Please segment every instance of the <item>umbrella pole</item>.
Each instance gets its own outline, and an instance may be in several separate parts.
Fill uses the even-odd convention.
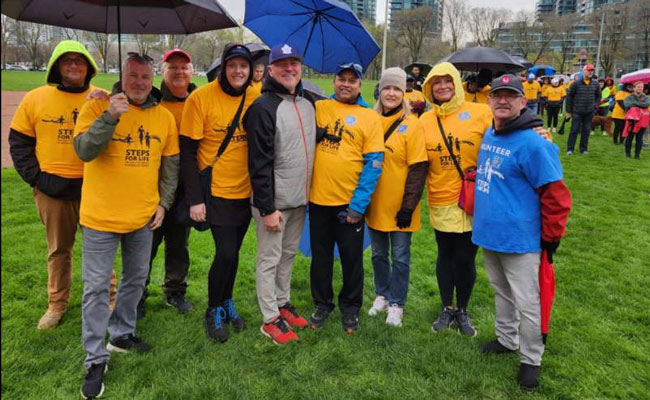
[[[121,81],[122,75],[122,70],[121,43],[121,19],[120,0],[117,0],[117,17],[118,39],[118,62],[119,74],[118,81]]]

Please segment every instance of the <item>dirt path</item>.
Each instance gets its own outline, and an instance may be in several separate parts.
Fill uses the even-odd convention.
[[[22,98],[28,92],[6,91],[2,91],[1,94],[2,111],[1,118],[1,135],[2,140],[1,145],[1,168],[13,167],[9,151],[8,139],[9,127],[15,111]]]

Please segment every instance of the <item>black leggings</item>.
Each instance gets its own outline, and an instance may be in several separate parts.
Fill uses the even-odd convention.
[[[476,276],[475,258],[478,248],[471,240],[472,232],[458,233],[451,233],[435,230],[438,252],[436,267],[437,279],[443,306],[453,306],[453,299],[454,287],[456,290],[457,307],[463,309],[467,308]]]
[[[215,256],[209,272],[208,283],[209,306],[214,307],[221,306],[224,300],[231,299],[238,267],[239,253],[244,238],[248,229],[248,224],[230,227],[211,225],[211,231],[215,245]]]
[[[622,133],[624,129],[625,124],[625,120],[623,119],[613,118],[614,124],[613,140],[614,144],[624,143],[624,138],[622,137]]]
[[[642,149],[643,143],[643,136],[647,128],[644,128],[639,130],[637,133],[629,132],[627,137],[625,141],[625,151],[627,156],[630,156],[632,145],[632,141],[636,136],[635,151],[635,157],[639,158]]]
[[[560,104],[556,105],[548,104],[547,109],[548,113],[548,127],[557,127],[558,123],[558,116],[561,106]]]

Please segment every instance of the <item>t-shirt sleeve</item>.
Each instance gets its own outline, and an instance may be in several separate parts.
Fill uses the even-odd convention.
[[[528,144],[525,148],[526,150],[520,159],[520,167],[529,183],[536,189],[542,186],[552,182],[558,181],[563,179],[563,173],[562,166],[559,159],[559,150],[557,146],[534,133],[535,137],[531,136],[532,140],[529,140]]]
[[[74,137],[75,137],[84,132],[88,131],[94,122],[108,107],[108,100],[92,100],[85,102],[81,109],[76,123],[74,133]],[[105,103],[106,107],[102,107]]]
[[[421,124],[415,123],[410,133],[406,137],[406,158],[408,166],[418,163],[427,161],[427,154],[425,140],[424,130]]]
[[[34,102],[32,98],[32,93],[28,93],[20,103],[15,113],[9,128],[28,136],[35,137],[36,135],[35,127],[33,107]]]
[[[171,156],[179,154],[179,141],[177,129],[176,125],[175,120],[171,112],[167,112],[169,116],[167,124],[168,133],[166,143],[161,156]]]
[[[370,119],[369,124],[369,131],[368,131],[363,144],[362,154],[374,153],[379,152],[384,152],[384,146],[382,125],[378,115],[373,115],[374,118]]]
[[[181,123],[181,129],[179,133],[181,135],[186,136],[194,140],[201,140],[204,136],[204,118],[203,111],[201,108],[200,99],[198,95],[192,95],[186,100]]]

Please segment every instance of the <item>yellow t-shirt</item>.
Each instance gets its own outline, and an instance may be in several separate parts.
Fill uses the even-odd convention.
[[[407,102],[411,108],[413,107],[413,103],[419,103],[417,102],[425,103],[426,101],[421,91],[415,90],[413,90],[410,92],[405,93],[405,97]]]
[[[199,141],[198,156],[198,166],[201,171],[212,164],[222,142],[226,136],[228,127],[233,121],[236,112],[243,97],[234,97],[225,93],[216,80],[193,91],[186,100],[182,120],[180,134]],[[248,151],[247,136],[244,130],[242,120],[247,110],[258,95],[256,91],[249,86],[246,92],[246,99],[239,119],[239,123],[226,149],[219,159],[213,166],[211,189],[212,196],[230,199],[244,199],[250,197],[251,189],[248,168]]]
[[[435,110],[431,110],[421,116],[420,121],[424,127],[429,166],[427,189],[428,195],[428,202],[430,206],[445,206],[457,203],[460,194],[461,184],[461,179],[441,135],[436,118]],[[465,102],[450,114],[440,118],[448,140],[451,137],[453,152],[463,171],[477,165],[477,159],[480,145],[485,131],[492,124],[492,111],[487,105],[469,102]]]
[[[566,91],[564,87],[562,86],[555,87],[553,86],[548,86],[545,93],[548,101],[559,101],[564,97],[566,96]]]
[[[615,98],[615,104],[611,117],[615,119],[625,119],[625,110],[618,105],[618,101],[624,101],[630,94],[631,93],[624,90],[621,90],[616,93]]]
[[[177,129],[177,131],[180,131],[182,116],[184,108],[184,102],[175,102],[163,100],[160,104],[161,105],[171,112],[174,117]]]
[[[541,87],[539,83],[540,82],[534,81],[530,83],[526,80],[523,84],[524,93],[527,100],[532,101],[537,100],[538,95],[541,91]]]
[[[99,88],[91,85],[87,90],[81,93],[71,93],[60,90],[53,86],[42,86],[27,93],[19,105],[14,115],[10,128],[25,135],[36,138],[36,157],[42,171],[65,178],[72,179],[81,178],[83,174],[83,163],[77,156],[73,147],[73,137],[75,126],[81,109],[86,100],[88,93]]]
[[[382,124],[379,115],[372,110],[358,105],[345,104],[332,99],[326,99],[316,102],[316,120],[318,128],[327,128],[328,134],[340,137],[338,142],[325,139],[318,143],[315,150],[313,175],[309,201],[319,205],[334,206],[349,204],[358,182],[363,166],[363,155],[369,153],[384,152]]]
[[[485,87],[481,88],[475,93],[471,93],[467,91],[467,82],[463,82],[463,88],[465,91],[465,100],[469,102],[487,104],[488,100],[488,96],[490,88],[490,85],[486,85]]]
[[[80,213],[80,224],[91,229],[107,232],[124,233],[131,232],[144,227],[154,214],[160,200],[158,185],[161,156],[172,156],[179,153],[177,129],[173,116],[167,109],[158,105],[144,110],[129,104],[129,111],[121,115],[110,142],[104,151],[93,160],[84,164],[84,179],[82,190]],[[83,106],[74,132],[75,136],[87,131],[96,119],[100,117],[109,107],[109,100],[90,100]]]
[[[251,81],[250,86],[256,93],[256,97],[260,96],[261,94],[262,89],[263,81],[255,82],[256,81]]]
[[[396,231],[412,232],[420,230],[420,204],[414,211],[410,227],[400,230],[396,225],[396,216],[401,207],[409,166],[418,163],[428,161],[427,156],[423,128],[415,114],[410,114],[393,132],[385,144],[384,160],[382,166],[382,173],[371,199],[366,218],[367,225],[376,230],[385,232]],[[389,117],[381,117],[384,134],[402,114],[398,113]]]

